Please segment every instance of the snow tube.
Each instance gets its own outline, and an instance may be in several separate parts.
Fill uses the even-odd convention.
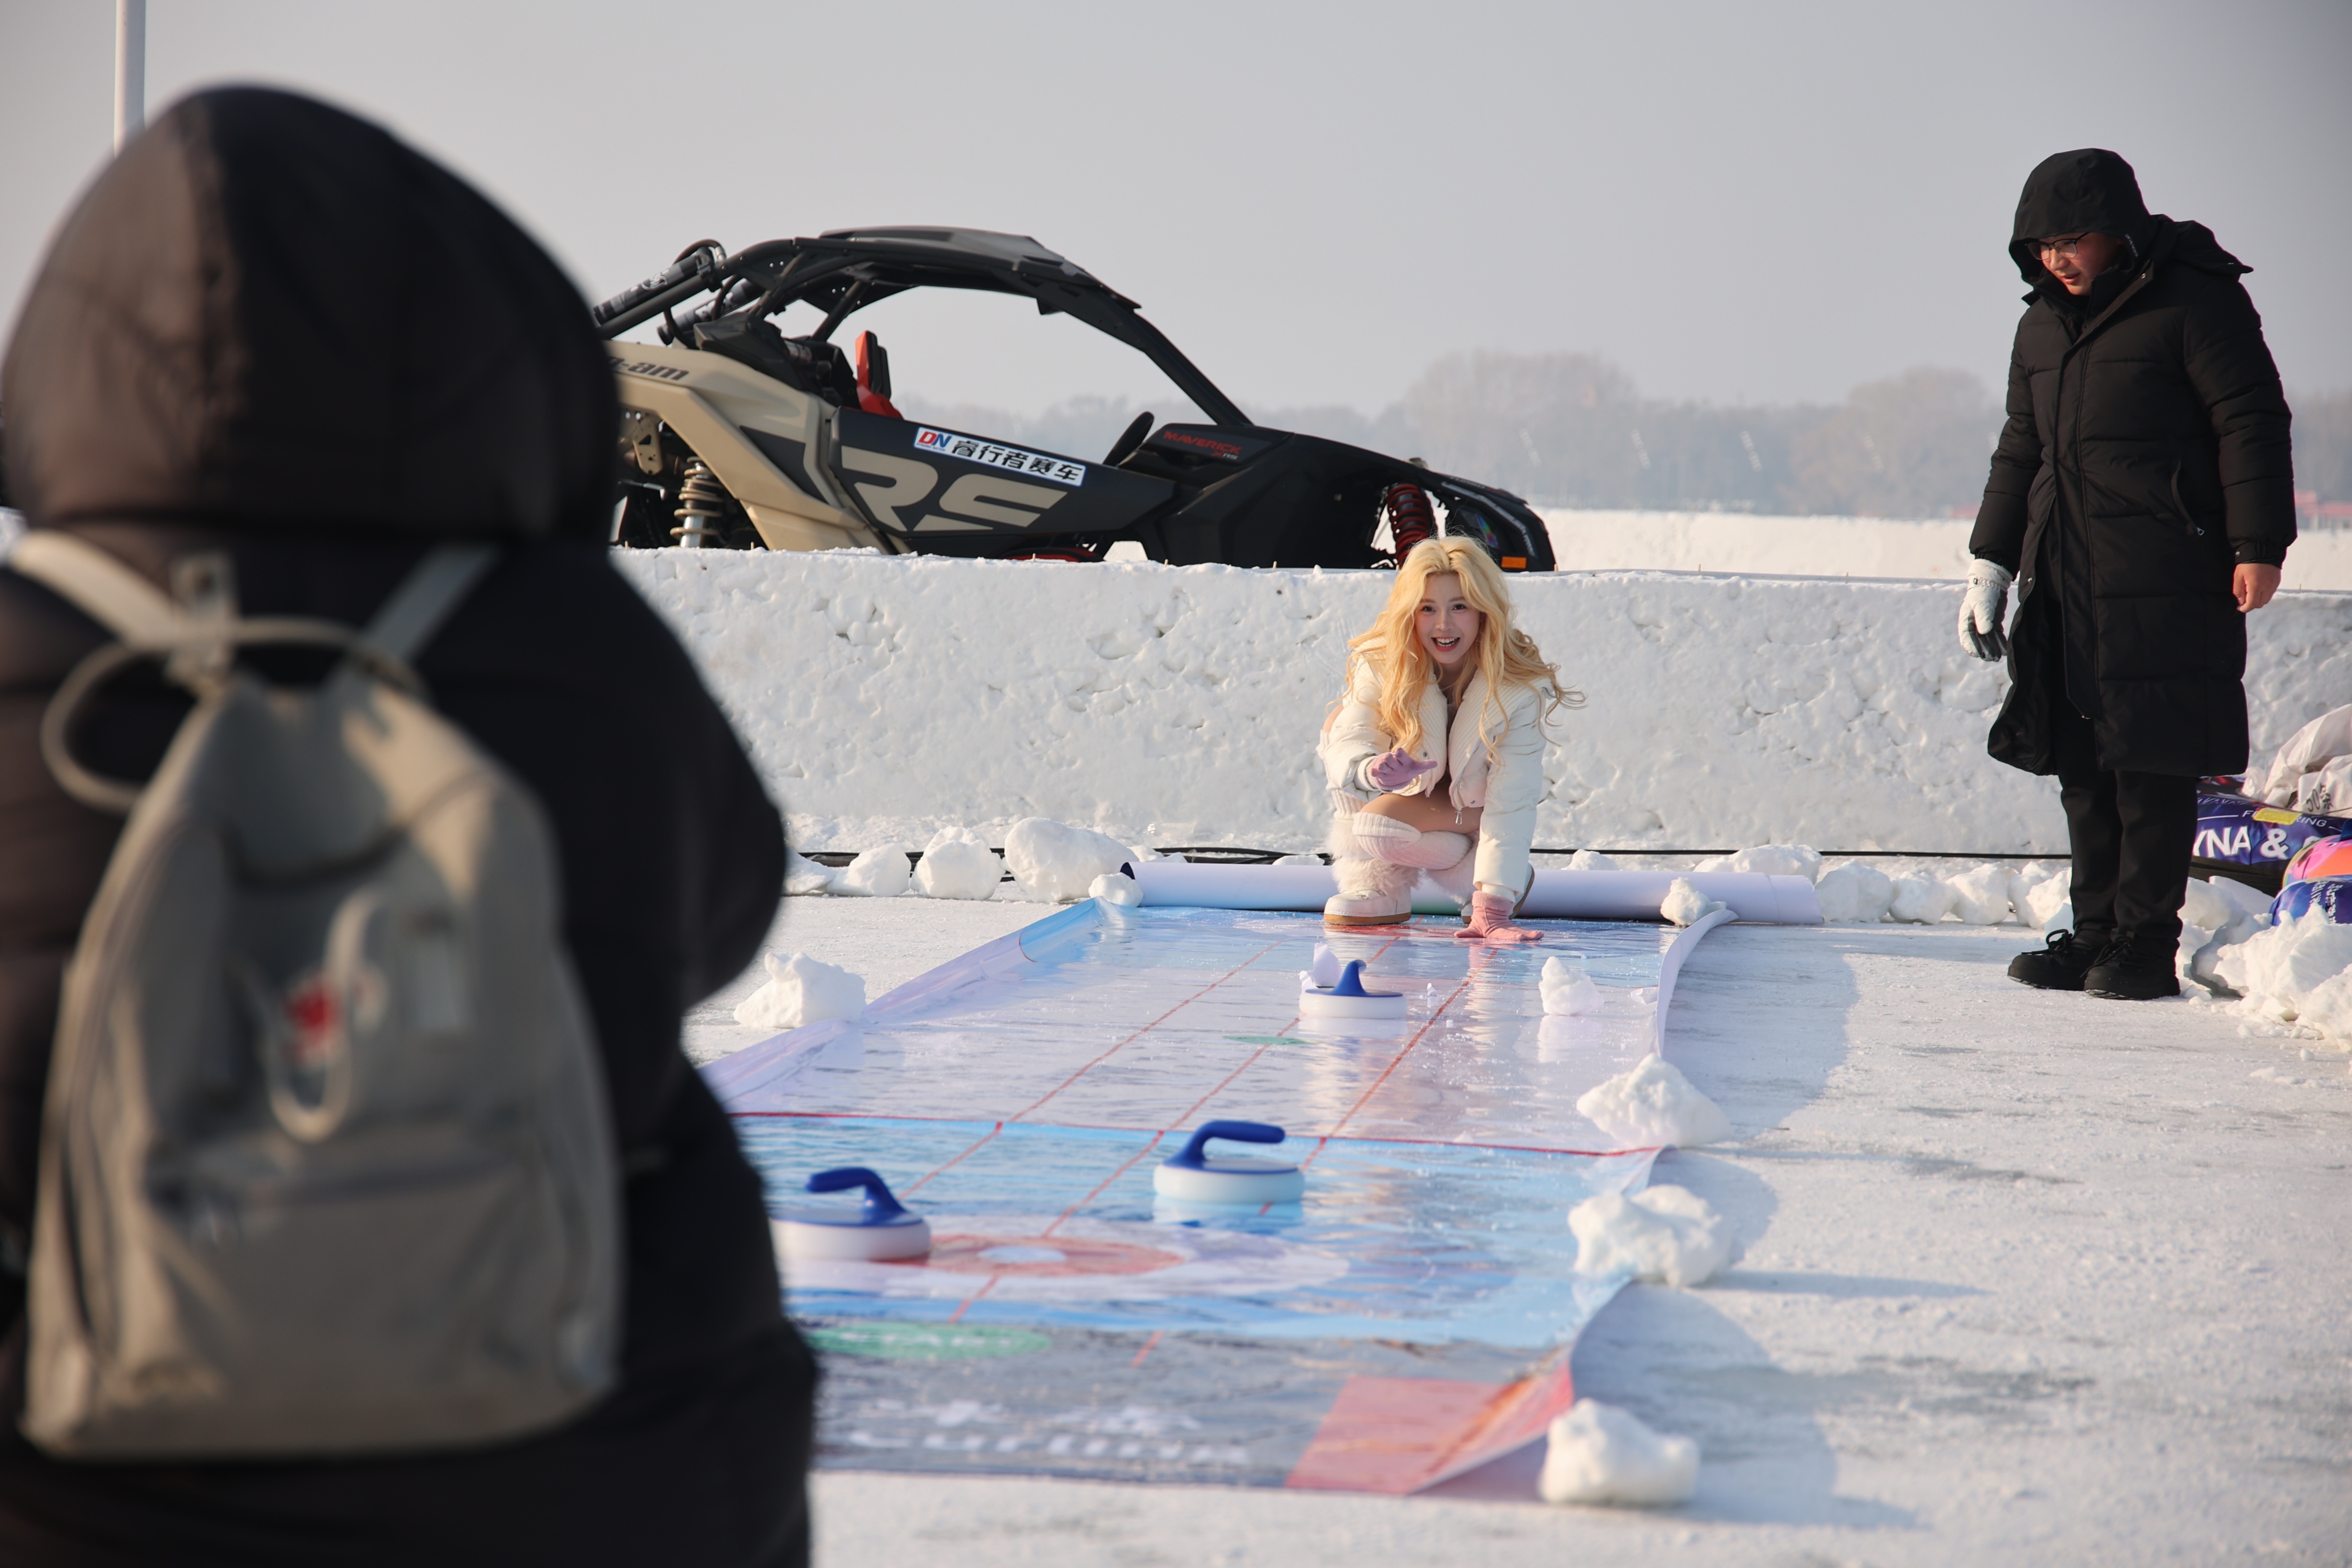
[[[2352,836],[2315,838],[2305,843],[2289,862],[2284,873],[2287,883],[2352,877]]]
[[[1580,871],[1539,869],[1520,914],[1531,919],[1654,920],[1675,877],[1685,875],[1706,899],[1723,901],[1742,921],[1785,924],[1819,924],[1822,918],[1812,885],[1803,877],[1731,872],[1678,873],[1668,870]],[[1139,885],[1143,905],[1240,910],[1319,911],[1337,889],[1328,867],[1194,864],[1175,860],[1132,863],[1124,868]],[[1424,879],[1415,892],[1414,908],[1418,913],[1455,913],[1458,906]]]
[[[2200,789],[2198,797],[2198,826],[2192,847],[2192,866],[2200,876],[2227,876],[2275,895],[2281,889],[2288,862],[2314,840],[2352,837],[2352,819],[2299,813],[2243,795]]]

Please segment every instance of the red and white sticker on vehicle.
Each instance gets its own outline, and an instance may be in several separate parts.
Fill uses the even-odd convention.
[[[1028,477],[1041,478],[1075,488],[1083,485],[1087,476],[1087,465],[1053,455],[1035,453],[971,437],[919,426],[913,440],[918,450],[930,451]]]

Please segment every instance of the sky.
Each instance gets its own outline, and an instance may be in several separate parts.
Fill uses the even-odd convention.
[[[2205,221],[2242,260],[2289,387],[2352,387],[2352,5],[2267,3],[1864,4],[1517,3],[1133,5],[994,0],[989,5],[795,5],[733,0],[464,1],[150,0],[150,110],[200,86],[253,80],[313,92],[385,124],[478,183],[545,243],[591,299],[609,296],[707,235],[729,245],[866,224],[950,224],[1033,235],[1129,296],[1245,409],[1338,404],[1377,413],[1439,355],[1471,349],[1605,353],[1649,395],[1724,402],[1827,402],[1914,364],[1954,365],[1999,383],[2023,288],[2003,250],[2022,177],[2045,154],[2086,144],[2115,148],[2135,163],[2153,210]],[[0,309],[11,323],[49,234],[111,150],[113,6],[105,0],[0,0]],[[898,386],[925,399],[1033,412],[1073,395],[1151,396],[1158,378],[1139,358],[1008,300],[964,298],[877,309]]]

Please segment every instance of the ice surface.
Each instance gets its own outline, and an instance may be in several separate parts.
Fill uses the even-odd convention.
[[[1952,910],[1957,896],[1950,884],[1937,879],[1922,876],[1911,876],[1894,879],[1887,919],[1910,923],[1934,923],[1941,921]]]
[[[1014,824],[1005,837],[1005,863],[1022,888],[1033,897],[1059,902],[1087,898],[1096,878],[1117,870],[1132,857],[1125,845],[1106,834],[1040,817],[1026,817]]]
[[[914,869],[916,889],[928,898],[981,900],[992,897],[1001,884],[1004,863],[970,829],[946,826],[932,838]]]
[[[1577,1101],[1578,1111],[1609,1133],[1634,1146],[1672,1145],[1688,1148],[1730,1140],[1734,1131],[1720,1108],[1691,1084],[1679,1069],[1657,1055],[1646,1056],[1636,1067],[1586,1091]]]
[[[1087,896],[1116,906],[1133,907],[1141,904],[1141,895],[1139,886],[1133,879],[1120,872],[1115,871],[1097,876],[1088,886]]]
[[[1321,843],[1330,811],[1314,744],[1343,676],[1345,641],[1370,624],[1388,588],[1379,573],[967,561],[937,556],[668,550],[615,552],[612,560],[677,630],[746,742],[803,848],[924,843],[944,822],[971,826],[1001,846],[1013,821],[1035,816],[1101,829],[1129,844],[1241,844],[1302,851]],[[1563,571],[1512,578],[1518,617],[1589,704],[1555,731],[1535,842],[1633,849],[1797,842],[1999,853],[2057,853],[2066,842],[2054,787],[1987,757],[1984,738],[2005,678],[1954,646],[1955,584],[1799,581]],[[2288,595],[2247,622],[2254,746],[2263,753],[2352,689],[2352,598]],[[1767,534],[1748,518],[1720,526]]]
[[[1604,1003],[1601,991],[1585,968],[1580,955],[1548,956],[1539,979],[1539,991],[1547,1016],[1571,1016],[1597,1012]]]
[[[1591,848],[1581,848],[1570,858],[1567,869],[1579,871],[1612,870],[1620,868],[1620,861],[1606,854]]]
[[[1824,921],[1831,923],[1881,921],[1885,915],[1893,894],[1893,880],[1883,872],[1862,862],[1846,862],[1822,872],[1815,885]]]
[[[1652,1507],[1688,1502],[1695,1493],[1700,1454],[1697,1443],[1690,1437],[1658,1434],[1626,1410],[1582,1398],[1551,1423],[1538,1490],[1549,1503]]]
[[[734,1010],[738,1024],[783,1030],[829,1019],[855,1020],[864,1010],[866,983],[859,976],[797,952],[784,956],[770,952],[763,960],[769,979]]]
[[[1689,926],[1705,918],[1706,914],[1726,907],[1719,901],[1707,900],[1687,878],[1676,878],[1670,883],[1668,891],[1660,907],[1660,914],[1677,926]]]
[[[1987,862],[1948,880],[1953,893],[1953,910],[1963,922],[1982,925],[2000,924],[2011,917],[2011,874],[2004,867]]]
[[[870,897],[897,897],[907,893],[911,882],[908,848],[892,843],[863,851],[834,879],[832,891]]]
[[[1739,1249],[1729,1222],[1702,1197],[1676,1185],[1654,1184],[1636,1194],[1601,1193],[1577,1205],[1568,1216],[1579,1246],[1576,1270],[1586,1277],[1601,1278],[1622,1272],[1679,1289],[1702,1284],[1737,1260]]]

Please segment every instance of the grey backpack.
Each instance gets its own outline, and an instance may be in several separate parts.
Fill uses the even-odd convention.
[[[96,1458],[220,1458],[398,1451],[490,1442],[550,1426],[582,1410],[613,1384],[620,1316],[618,1183],[601,1065],[562,933],[558,865],[551,831],[530,793],[432,709],[407,662],[492,561],[488,548],[444,548],[428,554],[364,632],[308,618],[237,620],[226,555],[183,559],[169,598],[110,556],[67,535],[37,530],[19,540],[7,565],[53,588],[117,633],[60,686],[41,728],[44,756],[63,787],[87,804],[129,814],[66,973],[48,1083],[28,1282],[27,1436],[52,1455]],[[75,710],[105,679],[139,659],[158,660],[197,700],[144,789],[93,775],[67,749]],[[322,643],[344,654],[318,688],[275,688],[233,664],[237,646]]]

